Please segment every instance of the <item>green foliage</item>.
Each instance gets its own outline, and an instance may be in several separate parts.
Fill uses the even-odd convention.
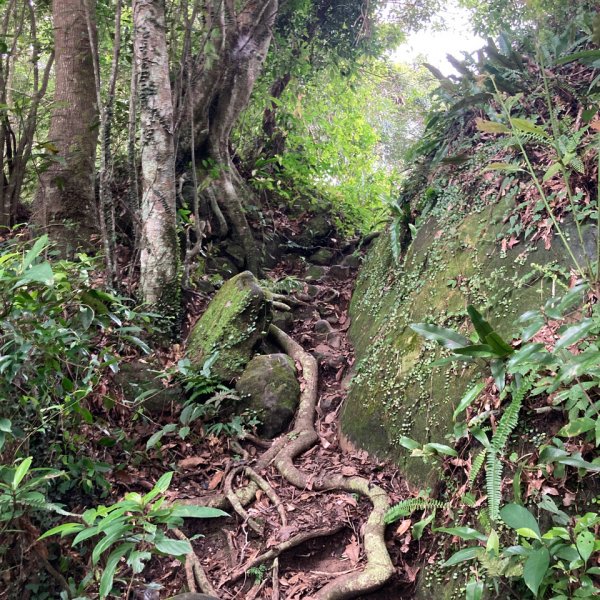
[[[0,465],[0,525],[0,534],[5,530],[16,525],[20,517],[30,513],[39,511],[52,512],[64,515],[68,514],[61,506],[49,500],[46,493],[50,481],[65,474],[60,470],[45,468],[31,469],[33,458],[28,457],[16,463],[12,466]]]
[[[387,525],[393,523],[403,517],[409,516],[414,512],[418,510],[429,510],[439,508],[443,508],[447,505],[444,502],[430,498],[424,497],[419,497],[417,498],[409,498],[398,503],[388,509],[385,516],[384,521]]]
[[[468,540],[475,539],[485,544],[485,548],[481,546],[474,546],[456,551],[443,565],[447,567],[467,561],[477,560],[479,565],[496,584],[502,579],[507,579],[521,591],[519,597],[541,599],[551,597],[555,600],[566,600],[570,598],[587,598],[598,597],[594,579],[600,572],[593,559],[600,554],[600,540],[596,534],[600,518],[595,512],[575,516],[565,523],[551,510],[555,525],[542,534],[539,522],[529,510],[517,504],[506,504],[499,513],[505,525],[516,532],[519,544],[501,548],[501,537],[494,529],[487,535],[466,527],[440,528],[434,530]],[[466,599],[472,597],[467,588]]]
[[[220,353],[216,352],[207,359],[200,371],[190,368],[190,361],[186,359],[181,359],[175,368],[163,374],[168,378],[175,376],[180,380],[186,393],[186,398],[179,416],[179,425],[170,422],[154,433],[146,442],[146,449],[156,448],[164,437],[176,433],[180,439],[185,439],[191,434],[195,421],[201,421],[204,425],[204,433],[218,435],[223,434],[231,436],[243,437],[246,429],[256,426],[259,422],[255,415],[245,412],[241,414],[232,414],[239,399],[235,391],[220,383],[219,379],[211,375],[210,369],[217,359]]]
[[[6,243],[0,255],[0,411],[4,417],[0,431],[0,450],[4,449],[9,462],[23,440],[27,439],[30,449],[35,449],[39,460],[49,449],[61,452],[63,434],[57,435],[56,424],[60,422],[64,432],[81,421],[91,424],[94,418],[85,403],[106,369],[118,370],[118,353],[133,346],[148,352],[148,347],[139,337],[143,330],[135,321],[140,323],[150,317],[135,312],[119,297],[96,288],[91,284],[95,261],[81,254],[76,262],[60,261],[52,264],[43,257],[50,251],[46,236],[40,238],[28,249],[18,240]],[[8,437],[12,444],[4,445]]]
[[[45,532],[40,539],[55,535],[74,536],[72,547],[88,540],[92,541],[91,563],[99,581],[99,597],[103,599],[111,595],[122,597],[122,592],[113,592],[114,578],[126,568],[134,576],[142,572],[153,555],[169,555],[181,559],[193,550],[187,540],[174,540],[166,534],[167,530],[180,527],[184,518],[215,518],[229,515],[219,509],[197,506],[167,504],[165,493],[170,485],[173,473],[169,471],[161,477],[147,494],[127,493],[124,499],[109,506],[99,506],[86,511],[80,516],[83,523],[77,522],[64,523]]]

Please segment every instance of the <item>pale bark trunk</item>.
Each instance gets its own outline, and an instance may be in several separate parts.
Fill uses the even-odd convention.
[[[177,122],[183,122],[178,142],[178,160],[183,169],[191,159],[191,140],[187,132],[191,120],[194,128],[195,157],[199,167],[206,159],[216,164],[220,174],[215,180],[207,173],[206,196],[216,198],[245,250],[247,267],[254,272],[259,271],[259,254],[244,211],[244,206],[251,195],[231,159],[229,149],[230,133],[241,113],[246,108],[272,39],[272,29],[278,8],[278,0],[249,0],[237,11],[233,0],[215,0],[207,24],[213,31],[211,43],[218,53],[217,57],[196,57],[193,78],[193,110]],[[179,110],[186,112],[188,107],[184,101]]]
[[[77,247],[92,248],[92,237],[97,233],[97,210],[94,189],[95,155],[98,133],[98,111],[92,49],[97,44],[95,28],[95,0],[54,0],[52,6],[55,46],[55,94],[49,134],[49,140],[58,148],[57,159],[41,176],[35,203],[34,221],[40,229],[46,231],[63,255],[72,255]],[[84,1],[88,3],[87,10],[92,17],[91,27],[92,39],[90,40]]]
[[[178,248],[176,230],[176,203],[175,160],[173,134],[173,110],[165,27],[164,5],[162,0],[134,0],[135,56],[138,75],[138,92],[140,100],[142,185],[141,211],[142,217],[141,242],[141,265],[140,288],[142,298],[165,315],[175,315],[178,311],[177,301],[179,288],[178,279]]]

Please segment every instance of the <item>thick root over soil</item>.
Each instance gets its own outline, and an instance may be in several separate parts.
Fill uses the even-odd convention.
[[[299,489],[309,489],[326,492],[336,490],[360,495],[368,498],[373,507],[363,529],[363,543],[367,564],[363,570],[346,573],[333,580],[311,596],[309,600],[344,600],[377,590],[392,577],[394,569],[384,541],[384,516],[390,505],[387,493],[381,488],[360,477],[350,477],[326,473],[307,475],[294,465],[294,460],[318,442],[319,438],[314,425],[315,410],[317,401],[318,369],[316,360],[283,331],[272,325],[268,333],[285,352],[301,365],[304,385],[293,431],[275,440],[271,446],[258,460],[252,473],[248,473],[252,481],[246,486],[233,492],[230,486],[227,494],[187,502],[225,508],[231,505],[228,499],[235,495],[233,505],[239,513],[241,507],[252,501],[259,487],[264,488],[264,480],[252,476],[272,464],[287,481]],[[248,568],[276,557],[284,551],[303,541],[339,531],[339,527],[329,531],[317,530],[300,534],[259,556],[252,560],[252,565],[246,564],[231,575],[230,582],[238,579]],[[280,511],[282,505],[274,498],[270,498]]]

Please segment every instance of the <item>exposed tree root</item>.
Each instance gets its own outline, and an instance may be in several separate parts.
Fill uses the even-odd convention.
[[[258,522],[251,517],[245,509],[232,488],[233,480],[237,474],[243,470],[243,467],[239,467],[232,470],[227,476],[224,483],[225,494],[231,506],[235,511],[254,532],[261,536],[264,534],[264,528]]]
[[[272,600],[279,600],[280,596],[279,581],[279,559],[275,558],[273,562],[272,571]]]
[[[363,570],[343,574],[327,584],[312,596],[310,600],[345,600],[374,591],[386,583],[393,574],[394,570],[384,540],[385,525],[384,516],[390,505],[387,493],[381,488],[360,477],[347,477],[335,474],[323,473],[309,476],[295,466],[292,462],[320,440],[314,426],[314,417],[317,400],[318,370],[316,359],[279,328],[271,325],[269,333],[285,352],[301,365],[304,385],[293,431],[275,440],[269,448],[258,460],[254,470],[248,468],[245,473],[252,479],[248,485],[234,492],[230,487],[238,468],[229,474],[225,482],[226,494],[208,498],[197,499],[187,502],[224,508],[231,506],[250,523],[250,519],[243,507],[254,499],[257,489],[262,488],[276,507],[283,521],[285,513],[277,496],[271,497],[272,487],[256,473],[265,469],[272,463],[286,480],[297,488],[322,491],[339,490],[369,498],[373,508],[363,529],[363,544],[367,564]],[[303,542],[316,537],[330,535],[342,529],[342,524],[337,527],[298,534],[245,563],[229,578],[230,583],[240,579],[248,569],[276,557],[283,552]]]
[[[335,534],[345,528],[339,524],[331,527],[302,532],[271,548],[267,551],[251,559],[231,575],[229,581],[234,582],[244,576],[249,568],[255,567],[276,557],[286,551],[310,540],[320,537],[327,537]]]
[[[195,593],[196,589],[195,582],[197,581],[198,585],[203,593],[213,596],[217,596],[217,592],[212,585],[201,564],[199,559],[193,551],[186,556],[186,564],[185,568],[187,581],[190,592]],[[179,529],[175,528],[173,532],[180,540],[189,541],[187,537]],[[190,570],[193,575],[194,576],[190,577]]]
[[[265,493],[277,510],[281,520],[281,523],[283,527],[287,526],[287,517],[284,506],[276,493],[268,482],[251,468],[246,466],[245,471],[246,475],[259,486],[261,490],[265,492]]]

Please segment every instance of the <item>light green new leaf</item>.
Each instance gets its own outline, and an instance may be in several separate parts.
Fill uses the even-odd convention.
[[[527,586],[536,597],[538,592],[539,587],[545,576],[549,566],[550,558],[548,550],[544,545],[531,552],[525,563],[523,573],[523,578]]]
[[[403,447],[411,451],[417,449],[421,449],[421,444],[415,440],[406,436],[399,436],[398,443]]]
[[[452,448],[444,444],[436,443],[431,442],[423,446],[423,450],[426,454],[428,450],[433,450],[434,453],[447,455],[457,457],[458,453]]]
[[[8,433],[10,433],[12,429],[12,424],[10,419],[4,418],[0,418],[0,431]]]
[[[592,319],[587,318],[570,327],[564,332],[555,345],[555,350],[566,348],[580,341],[593,329],[595,325]]]
[[[478,118],[476,120],[476,126],[479,131],[486,133],[495,133],[493,134],[502,133],[510,133],[510,128],[503,124]]]
[[[131,566],[133,573],[137,574],[142,572],[145,567],[145,562],[151,559],[152,555],[150,552],[144,551],[134,551],[128,556],[127,564]]]
[[[229,517],[230,515],[222,510],[210,507],[186,505],[181,505],[179,506],[175,506],[172,510],[172,516],[186,518],[210,518]]]
[[[596,420],[588,417],[581,417],[571,421],[561,428],[557,435],[564,437],[575,437],[587,432],[595,429],[596,425]]]
[[[25,272],[28,268],[33,262],[42,252],[48,244],[49,236],[45,234],[38,238],[32,247],[27,253],[25,257],[21,266],[21,272]]]
[[[13,480],[11,486],[13,490],[16,490],[23,479],[27,474],[31,465],[32,461],[32,457],[28,457],[22,461],[15,470]]]
[[[484,585],[483,581],[474,581],[472,580],[467,583],[466,590],[466,600],[481,600],[483,596]]]
[[[434,532],[440,532],[459,537],[465,540],[469,540],[476,539],[480,541],[486,541],[486,535],[472,528],[464,526],[460,527],[456,527],[446,528],[445,527],[435,528]]]
[[[412,530],[412,534],[414,539],[419,540],[422,536],[424,530],[426,526],[430,524],[433,520],[435,516],[436,511],[434,510],[429,516],[421,520],[413,525]]]
[[[41,540],[46,538],[60,533],[62,537],[81,530],[84,526],[79,523],[69,522],[55,527],[43,533],[37,540]]]
[[[49,262],[44,262],[32,266],[22,275],[13,287],[15,289],[29,283],[41,283],[47,285],[52,285],[54,278],[54,274]]]
[[[510,120],[512,126],[522,132],[541,136],[549,140],[549,137],[545,130],[534,123],[528,120],[520,118],[511,118]]]
[[[543,177],[543,182],[546,182],[560,172],[561,172],[562,166],[560,163],[552,163],[548,169],[546,171]]]

